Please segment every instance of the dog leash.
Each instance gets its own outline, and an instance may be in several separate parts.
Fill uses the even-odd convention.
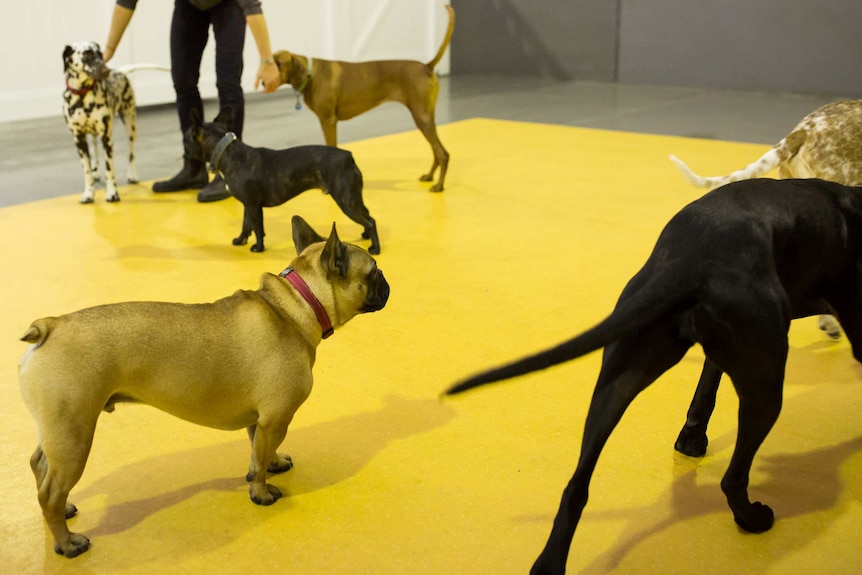
[[[322,305],[306,283],[292,267],[288,267],[278,275],[287,281],[298,291],[313,310],[323,331],[322,338],[326,339],[334,333],[334,329],[326,312]]]
[[[305,89],[311,77],[313,69],[313,60],[309,55],[307,58],[307,71],[306,75],[298,88],[294,88],[296,99],[295,110],[301,110],[302,106],[301,101],[301,97],[302,93]]]
[[[215,147],[211,156],[210,163],[210,171],[214,173],[218,173],[218,165],[223,154],[229,145],[234,142],[237,138],[236,134],[232,132],[227,132],[220,140]]]

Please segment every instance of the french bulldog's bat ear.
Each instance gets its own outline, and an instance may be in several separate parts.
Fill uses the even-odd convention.
[[[226,106],[221,109],[219,113],[213,121],[223,126],[225,130],[229,131],[233,129],[234,115],[234,109],[230,106]]]
[[[300,216],[294,215],[292,219],[292,234],[297,254],[301,254],[308,246],[312,244],[326,241],[326,238],[320,235]]]
[[[347,275],[349,266],[349,257],[347,247],[339,238],[336,229],[335,223],[333,223],[332,230],[321,255],[321,261],[326,271],[328,276],[337,275],[344,277]]]

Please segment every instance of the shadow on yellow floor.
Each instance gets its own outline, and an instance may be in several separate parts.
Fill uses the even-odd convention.
[[[0,209],[3,234],[0,341],[0,455],[4,504],[0,506],[3,570],[10,573],[186,573],[525,574],[544,543],[564,485],[574,471],[586,410],[598,369],[599,354],[538,374],[441,402],[437,394],[467,373],[565,339],[608,314],[625,282],[641,266],[666,220],[700,193],[686,185],[666,157],[674,152],[701,174],[723,174],[751,162],[766,149],[762,146],[475,119],[439,127],[452,155],[446,192],[432,195],[417,179],[431,160],[426,143],[416,131],[350,144],[366,180],[365,201],[379,225],[382,252],[378,260],[393,288],[389,304],[382,312],[357,318],[318,349],[314,392],[295,418],[282,450],[293,455],[296,469],[271,481],[288,495],[269,509],[251,504],[244,479],[249,453],[244,431],[230,433],[197,427],[144,406],[123,405],[101,418],[87,469],[71,497],[81,510],[71,529],[90,535],[94,548],[74,561],[55,556],[39,510],[28,462],[37,434],[17,390],[16,365],[25,345],[17,341],[33,319],[102,303],[128,300],[211,301],[241,288],[255,289],[261,272],[278,272],[293,258],[289,221],[295,212],[323,231],[336,220],[342,239],[362,244],[361,229],[339,211],[332,200],[315,190],[265,213],[268,251],[259,255],[229,244],[240,228],[241,206],[236,200],[200,205],[191,192],[156,197],[144,185],[124,187],[120,204],[77,205],[78,189],[62,198]],[[710,453],[700,461],[678,456],[671,449],[700,370],[702,355],[697,348],[634,402],[602,455],[568,564],[570,573],[857,573],[859,564],[858,533],[862,525],[862,447],[860,375],[845,341],[829,343],[811,318],[793,324],[784,413],[754,463],[751,493],[775,509],[777,525],[765,535],[746,535],[736,527],[718,486],[735,442],[735,399],[729,385],[723,386],[711,430]]]

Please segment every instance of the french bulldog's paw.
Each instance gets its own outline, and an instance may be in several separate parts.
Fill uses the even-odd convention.
[[[245,477],[246,481],[246,482],[250,483],[253,482],[256,477],[256,473],[252,471],[249,471]]]
[[[65,518],[68,519],[72,518],[77,515],[78,511],[77,507],[73,504],[67,503],[65,510]]]
[[[247,238],[245,237],[240,236],[232,240],[232,244],[236,246],[245,245],[247,242]]]
[[[430,189],[431,192],[441,192],[445,189],[444,188],[442,184],[438,183],[433,186]]]
[[[265,251],[265,247],[261,244],[255,244],[251,246],[250,251],[255,253],[259,253]]]
[[[269,484],[264,484],[265,492],[261,494],[256,493],[255,490],[256,485],[252,484],[250,488],[250,496],[252,501],[256,504],[266,506],[271,505],[281,498],[282,494],[278,488]]]
[[[841,331],[839,324],[833,316],[820,316],[818,324],[820,329],[827,333],[829,338],[835,340],[840,339]]]
[[[420,175],[419,181],[425,182],[429,182],[433,180],[433,175],[431,174],[425,174],[421,176]]]
[[[268,465],[267,471],[271,473],[283,473],[288,471],[293,468],[293,463],[291,457],[285,454],[277,454],[271,463]]]
[[[80,534],[72,533],[68,543],[62,546],[55,544],[54,547],[54,552],[68,558],[73,558],[87,551],[90,547],[90,542],[88,538]]]
[[[774,525],[774,515],[772,510],[768,506],[758,502],[753,502],[745,511],[744,517],[740,514],[734,512],[734,517],[737,524],[743,529],[752,533],[759,533],[767,531]]]
[[[370,254],[375,255],[379,255],[380,253],[380,248],[379,246],[371,245],[368,250]]]

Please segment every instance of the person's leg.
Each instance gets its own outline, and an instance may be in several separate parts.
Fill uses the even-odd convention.
[[[175,0],[170,32],[171,73],[176,96],[176,105],[181,132],[184,133],[191,126],[191,113],[194,108],[203,118],[203,106],[198,87],[201,60],[207,41],[210,22],[210,15],[195,8],[186,0]],[[206,185],[208,179],[204,163],[185,156],[182,170],[170,180],[153,183],[153,190],[157,192],[168,192],[189,189],[198,189]]]
[[[218,92],[220,109],[229,106],[234,110],[232,131],[241,139],[244,121],[244,97],[241,81],[243,69],[243,53],[246,25],[244,13],[235,0],[225,0],[209,10],[216,46],[215,63],[216,69],[216,84]],[[199,192],[198,197],[199,202],[208,202],[222,200],[230,195],[222,178],[217,177]]]

